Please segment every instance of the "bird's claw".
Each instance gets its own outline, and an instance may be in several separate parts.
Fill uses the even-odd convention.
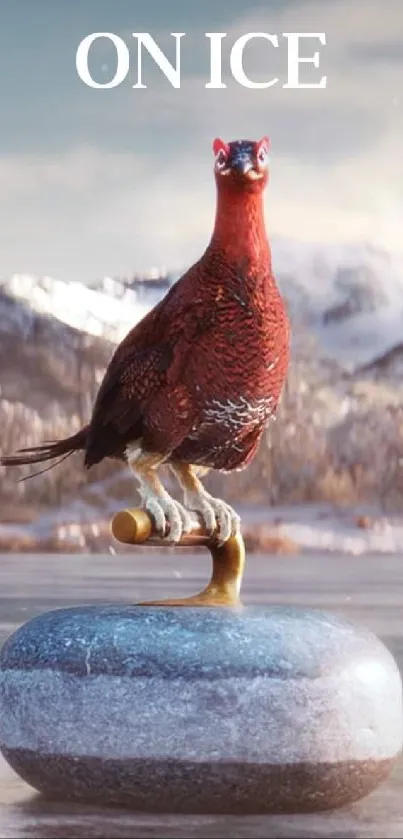
[[[211,534],[216,533],[219,538],[219,545],[223,544],[230,538],[240,532],[240,527],[241,521],[240,517],[233,508],[221,499],[212,497],[207,493],[202,495],[196,494],[191,497],[186,499],[187,505],[193,510],[200,513],[203,519],[207,532]]]
[[[144,509],[150,514],[153,519],[155,524],[155,528],[161,536],[170,542],[175,543],[179,542],[184,534],[190,532],[192,525],[190,515],[183,505],[173,499],[168,494],[165,496],[150,496],[144,500]]]
[[[215,516],[217,531],[220,545],[224,544],[230,538],[240,532],[241,521],[240,517],[233,508],[221,499],[209,497],[209,502],[213,509]]]

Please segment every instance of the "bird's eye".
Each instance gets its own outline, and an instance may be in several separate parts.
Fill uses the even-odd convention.
[[[262,147],[259,151],[258,154],[258,161],[261,166],[265,166],[267,164],[268,160],[268,153],[266,148]]]
[[[216,157],[216,165],[217,169],[222,169],[226,166],[227,158],[225,152],[221,149],[218,153]]]

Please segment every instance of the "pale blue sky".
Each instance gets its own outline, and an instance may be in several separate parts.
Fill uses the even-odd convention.
[[[403,221],[402,107],[403,61],[403,15],[399,0],[262,0],[191,3],[187,0],[74,0],[68,3],[45,0],[3,0],[0,4],[0,276],[20,270],[85,280],[97,275],[126,273],[163,263],[177,267],[196,259],[209,239],[214,210],[211,141],[219,133],[226,138],[272,136],[272,180],[267,197],[268,228],[273,234],[312,240],[367,239],[388,247],[399,246]],[[207,31],[227,31],[224,60],[228,68],[228,47],[245,32],[326,31],[328,46],[322,50],[321,71],[329,76],[327,90],[291,91],[278,87],[260,91],[243,90],[231,78],[225,91],[205,90],[209,67]],[[133,77],[118,88],[104,91],[87,89],[76,74],[75,53],[82,38],[93,31],[112,31],[123,36],[132,50]],[[181,91],[173,89],[151,60],[144,62],[147,91],[132,90],[136,65],[136,47],[131,32],[148,30],[173,60],[173,41],[169,32],[183,31]],[[245,69],[257,80],[276,73],[285,82],[285,51],[256,42],[245,53]],[[105,41],[93,50],[91,67],[98,80],[113,75],[114,53]]]

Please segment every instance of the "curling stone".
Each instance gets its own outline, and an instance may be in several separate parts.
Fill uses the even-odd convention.
[[[183,813],[291,813],[335,808],[361,798],[387,777],[402,746],[402,683],[395,661],[383,644],[370,632],[323,611],[280,607],[216,607],[225,604],[225,570],[227,559],[233,576],[226,597],[237,602],[235,564],[243,565],[240,539],[221,550],[219,563],[213,547],[213,579],[208,588],[213,606],[204,591],[189,605],[86,606],[53,611],[30,620],[7,640],[0,656],[0,745],[3,755],[16,772],[37,790],[57,798],[124,805],[138,810]]]

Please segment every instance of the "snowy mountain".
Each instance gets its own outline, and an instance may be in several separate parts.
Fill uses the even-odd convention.
[[[366,244],[327,246],[277,240],[273,245],[273,265],[280,286],[287,300],[293,323],[303,322],[316,338],[319,350],[350,371],[372,362],[400,345],[403,340],[403,257],[378,250]],[[170,281],[130,285],[123,281],[106,278],[90,287],[73,281],[65,282],[47,277],[39,278],[28,275],[16,275],[0,281],[0,332],[29,337],[34,319],[51,319],[57,334],[57,323],[91,336],[105,339],[113,344],[119,341],[168,290]]]
[[[127,332],[157,301],[161,295],[161,291],[151,292],[146,298],[117,280],[105,278],[98,288],[92,288],[77,282],[65,282],[48,277],[40,278],[24,274],[17,274],[0,282],[0,295],[9,300],[17,301],[21,304],[20,315],[20,326],[26,325],[26,320],[29,309],[34,314],[50,317],[61,323],[93,336],[103,337],[113,343],[118,342]],[[6,322],[2,312],[0,329],[5,328]],[[13,314],[13,323],[17,326],[15,319],[18,315],[15,308]]]
[[[281,409],[270,433],[276,457],[271,460],[271,446],[262,449],[262,459],[246,477],[246,484],[232,482],[232,492],[244,498],[250,486],[267,498],[267,470],[269,462],[270,499],[361,498],[371,486],[374,497],[384,500],[398,487],[403,499],[403,479],[395,477],[396,464],[403,463],[403,440],[400,436],[403,389],[403,258],[364,245],[324,247],[280,240],[273,244],[273,268],[287,302],[292,321],[293,359]],[[120,280],[104,278],[89,286],[45,277],[15,275],[0,281],[0,450],[6,452],[68,435],[88,421],[104,371],[116,344],[170,288],[171,278]],[[12,517],[22,501],[35,505],[63,504],[66,498],[96,506],[104,503],[96,491],[96,482],[114,476],[117,466],[108,462],[87,474],[78,455],[35,481],[16,484],[16,470],[6,468],[0,477],[0,508],[7,503]],[[114,504],[131,497],[131,489],[118,473],[112,495]]]
[[[316,246],[282,242],[276,244],[273,250],[274,268],[283,292],[287,298],[292,318],[303,320],[316,336],[320,348],[343,367],[351,371],[372,362],[403,342],[403,256],[390,254],[365,244],[338,246]]]

